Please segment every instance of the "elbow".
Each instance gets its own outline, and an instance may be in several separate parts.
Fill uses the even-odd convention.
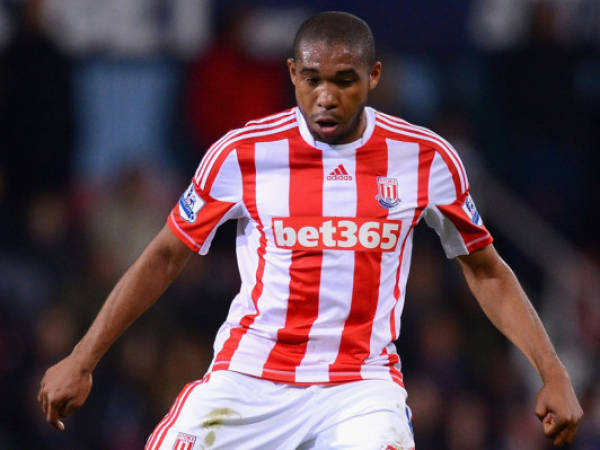
[[[483,264],[472,269],[472,276],[477,279],[502,279],[512,275],[512,271],[508,265],[505,261],[498,257],[497,260],[493,261],[488,264]]]
[[[157,251],[154,256],[155,264],[162,269],[161,270],[169,280],[175,279],[179,274],[185,265],[191,253],[186,247],[185,252],[178,251],[168,247],[166,248],[162,248]]]
[[[496,279],[501,279],[513,276],[513,272],[507,264],[498,254],[492,246],[490,246],[466,256],[459,257],[459,261],[464,274],[468,281],[472,281]]]
[[[192,253],[190,250],[167,230],[163,229],[149,245],[140,258],[148,266],[152,268],[152,272],[169,280],[175,279],[179,274],[189,259]]]

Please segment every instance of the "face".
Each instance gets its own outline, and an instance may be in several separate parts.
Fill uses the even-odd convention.
[[[374,89],[378,83],[381,73],[381,63],[377,62],[371,67],[364,63],[355,49],[342,44],[332,45],[322,42],[304,42],[300,44],[298,59],[288,59],[288,66],[292,83],[294,84],[297,103],[307,122],[310,131],[315,139],[330,144],[339,144],[348,143],[360,138],[366,126],[366,120],[363,113],[367,100],[368,92]]]

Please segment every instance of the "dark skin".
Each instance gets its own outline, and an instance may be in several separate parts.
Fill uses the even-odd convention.
[[[41,382],[41,386],[38,396],[47,421],[60,431],[64,430],[64,424],[60,419],[82,406],[89,394],[92,386],[92,373],[102,356],[114,342],[136,319],[154,303],[184,268],[192,253],[165,225],[130,268],[125,273],[112,290],[88,331],[74,348],[70,355],[47,370]]]
[[[38,397],[48,422],[61,431],[65,426],[61,419],[83,405],[91,389],[93,371],[102,356],[129,325],[155,302],[182,270],[191,256],[190,250],[165,226],[115,286],[86,334],[67,357],[47,370],[42,380]],[[583,413],[572,387],[568,374],[558,357],[537,314],[512,271],[500,257],[493,246],[489,246],[467,255],[457,257],[470,289],[486,315],[499,330],[525,354],[542,379],[543,385],[536,399],[535,412],[542,423],[543,432],[557,446],[572,442]],[[305,42],[300,44],[298,57],[287,61],[298,104],[315,139],[330,144],[341,144],[354,141],[360,138],[366,126],[366,120],[363,113],[369,92],[375,88],[381,75],[381,63],[377,62],[370,66],[361,59],[359,49],[316,42]]]
[[[557,446],[571,443],[575,437],[576,431],[583,415],[582,409],[574,392],[568,373],[560,361],[536,312],[509,266],[502,260],[492,244],[480,250],[457,258],[469,287],[485,314],[496,327],[500,331],[525,354],[542,379],[543,385],[537,396],[535,404],[535,413],[541,422],[544,434]]]
[[[381,62],[375,62],[371,67],[364,61],[359,52],[344,45],[331,45],[318,41],[300,43],[296,57],[287,61],[291,80],[295,88],[296,101],[306,120],[309,128],[315,139],[329,144],[342,144],[354,141],[361,137],[366,127],[364,112],[369,92],[376,88],[381,75]]]

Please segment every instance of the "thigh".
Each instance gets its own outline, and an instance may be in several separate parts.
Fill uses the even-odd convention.
[[[346,385],[337,392],[327,393],[328,399],[327,403],[331,407],[311,441],[300,447],[302,449],[331,449],[382,450],[403,450],[414,449],[414,439],[412,429],[410,409],[406,406],[406,391],[392,381],[378,380],[367,380]]]
[[[178,450],[261,449],[265,448],[274,449],[294,448],[302,441],[307,430],[292,412],[300,408],[304,397],[303,390],[291,389],[275,383],[228,371],[212,372],[208,380],[191,383],[185,387],[177,398],[170,411],[157,426],[148,440],[145,450]]]

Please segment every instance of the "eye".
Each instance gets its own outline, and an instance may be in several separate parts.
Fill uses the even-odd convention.
[[[317,86],[320,80],[318,78],[312,77],[308,77],[310,78],[306,78],[307,83],[311,86]]]
[[[354,81],[354,79],[339,79],[337,82],[338,85],[342,87],[348,87],[352,85]]]

